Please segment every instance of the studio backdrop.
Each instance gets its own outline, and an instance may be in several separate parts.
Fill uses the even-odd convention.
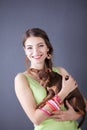
[[[87,4],[87,0],[0,0],[0,130],[33,130],[33,125],[28,118],[21,107],[16,97],[14,89],[14,79],[17,73],[22,72],[26,69],[25,66],[25,56],[22,45],[22,40],[24,32],[29,28],[36,27],[40,28],[46,31],[48,35],[53,46],[54,50],[53,60],[54,66],[61,66],[65,68],[77,81],[80,89],[83,95],[87,98],[87,57]],[[83,130],[87,130],[87,116],[86,119],[82,127]]]

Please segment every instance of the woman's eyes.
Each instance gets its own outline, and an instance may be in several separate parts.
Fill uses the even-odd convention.
[[[27,47],[28,50],[31,50],[33,48],[31,47]]]
[[[33,46],[29,46],[28,45],[27,50],[29,50],[33,49]],[[39,48],[40,47],[44,47],[44,44],[39,44],[37,47]]]
[[[45,45],[41,44],[40,43],[39,47],[43,47]]]

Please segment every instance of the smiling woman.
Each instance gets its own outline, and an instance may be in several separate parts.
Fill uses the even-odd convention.
[[[49,50],[46,45],[44,40],[42,38],[38,37],[31,37],[27,39],[25,43],[25,48],[24,46],[25,53],[29,60],[31,61],[32,65],[31,64],[32,68],[35,68],[35,67],[37,64],[35,63],[41,64],[40,63],[45,61],[43,60],[47,57],[47,53]],[[43,67],[44,63],[42,63],[42,66],[40,65],[41,68],[37,68],[38,66],[36,68],[37,69],[42,69],[44,66]]]
[[[23,41],[23,45],[26,57],[31,63],[28,69],[21,73],[17,74],[17,75],[15,78],[15,91],[18,99],[21,105],[28,117],[33,123],[35,127],[34,130],[58,130],[58,129],[65,130],[80,130],[80,128],[77,128],[78,125],[76,121],[74,121],[78,119],[82,116],[72,108],[69,103],[67,103],[68,109],[69,110],[65,110],[64,105],[59,102],[63,102],[63,101],[67,95],[71,92],[78,86],[75,81],[64,68],[60,67],[54,67],[52,64],[52,59],[53,49],[49,39],[45,31],[42,30],[38,28],[31,28],[33,29],[28,29],[25,33]],[[44,72],[48,69],[52,70],[58,73],[63,76],[62,88],[60,92],[56,95],[57,99],[55,102],[55,100],[51,100],[51,103],[53,104],[49,105],[48,103],[44,105],[41,109],[37,108],[37,104],[38,104],[46,97],[47,93],[46,94],[46,89],[40,85],[38,77],[38,73],[40,70],[44,70]],[[65,80],[66,75],[70,76],[68,80]],[[32,68],[36,71],[30,71],[28,70],[32,70]],[[58,109],[62,108],[61,109],[61,110]]]

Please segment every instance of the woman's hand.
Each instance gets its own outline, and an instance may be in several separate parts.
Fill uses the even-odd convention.
[[[76,120],[80,118],[81,116],[79,113],[75,112],[75,111],[72,106],[67,102],[69,101],[66,101],[67,107],[68,105],[68,110],[66,110],[62,111],[64,110],[54,111],[52,113],[51,119],[52,118],[58,121],[63,121],[72,120]]]
[[[66,77],[68,76],[63,76],[62,89],[66,90],[70,93],[71,92],[78,86],[76,82],[73,77],[69,75],[67,80]]]
[[[63,101],[67,95],[71,92],[78,86],[75,80],[70,76],[69,77],[66,81],[66,76],[63,76],[62,85],[62,89],[61,90],[58,94],[59,98],[60,96],[61,101]]]

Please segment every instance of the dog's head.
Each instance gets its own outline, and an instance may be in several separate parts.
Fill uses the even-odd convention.
[[[38,75],[40,82],[41,86],[42,86],[46,88],[46,87],[50,87],[54,86],[59,83],[60,84],[62,84],[62,76],[55,72],[50,70],[45,71],[41,70],[42,71],[39,71]]]

